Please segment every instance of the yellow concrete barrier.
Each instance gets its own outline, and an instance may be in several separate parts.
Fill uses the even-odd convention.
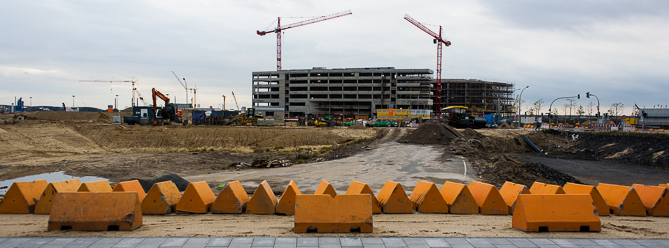
[[[646,216],[646,211],[642,201],[634,188],[626,186],[617,185],[600,183],[597,188],[608,206],[611,214],[635,216]]]
[[[208,212],[216,197],[215,195],[209,186],[204,180],[199,182],[194,182],[190,183],[184,192],[176,206],[176,212],[193,213],[198,213],[202,214]]]
[[[536,194],[522,194],[518,196],[512,219],[512,227],[528,232],[549,231],[601,231],[601,221],[596,212],[594,204],[590,195],[584,194],[579,195],[551,194],[540,195]]]
[[[331,197],[335,197],[337,194],[335,190],[331,184],[324,180],[323,179],[319,186],[314,193],[315,194],[327,194],[331,196]]]
[[[165,181],[163,182],[155,183],[151,188],[144,199],[141,204],[141,209],[144,214],[154,214],[159,215],[169,214],[175,211],[177,204],[181,198],[181,194],[176,185],[171,181]]]
[[[239,181],[234,181],[228,183],[219,194],[211,206],[211,213],[233,213],[240,214],[245,212],[246,206],[250,199],[249,199],[248,195]]]
[[[538,182],[535,181],[529,190],[531,194],[565,194],[565,192],[561,186],[549,184]]]
[[[295,217],[294,232],[299,233],[315,232],[318,233],[339,233],[356,232],[369,233],[373,232],[373,222],[372,215],[371,196],[367,194],[350,194],[338,195],[333,198],[328,195],[315,195],[301,194],[296,196]]]
[[[142,212],[138,197],[136,192],[63,192],[56,195],[48,223],[48,230],[65,230],[69,229],[80,231],[133,230],[142,225]]]
[[[412,203],[414,208],[417,212],[424,213],[448,213],[449,208],[448,205],[439,191],[438,187],[433,183],[420,180],[419,181],[409,197]]]
[[[347,190],[345,194],[369,194],[371,198],[372,204],[372,212],[373,214],[377,214],[381,213],[381,208],[380,204],[375,195],[371,189],[367,184],[361,182],[353,181]]]
[[[139,201],[142,202],[146,195],[145,191],[144,190],[138,180],[130,180],[132,181],[128,181],[120,182],[114,187],[113,192],[136,192],[138,193]]]
[[[471,181],[469,188],[480,209],[480,213],[484,215],[505,215],[509,214],[508,207],[496,187],[490,184],[475,181]]]
[[[257,214],[274,214],[276,210],[277,200],[271,188],[267,182],[263,181],[257,188],[251,198],[247,206],[246,213]]]
[[[467,185],[458,183],[450,182],[445,182],[440,190],[440,192],[449,206],[449,212],[452,214],[479,214],[479,208],[474,198]]]
[[[296,196],[301,194],[301,193],[295,182],[291,180],[288,185],[279,199],[275,209],[276,214],[295,215],[295,208]]]
[[[633,188],[636,190],[644,205],[647,211],[647,214],[651,216],[660,216],[664,217],[669,216],[669,196],[667,193],[669,189],[663,187],[637,184],[633,184]]]
[[[517,199],[520,194],[531,194],[527,186],[506,181],[499,191],[500,194],[508,207],[510,214],[513,214],[513,210],[515,206]]]
[[[43,192],[47,186],[47,182],[44,180],[37,180],[33,182],[14,182],[7,191],[4,198],[0,204],[0,214],[23,214],[34,213],[36,203],[38,202]]]
[[[109,183],[105,180],[101,180],[101,181],[88,182],[82,183],[80,187],[77,191],[80,192],[112,192],[113,190]]]
[[[406,193],[401,184],[391,181],[387,181],[379,193],[377,197],[382,209],[383,213],[413,213],[413,206],[411,200],[407,197]]]
[[[48,184],[47,188],[45,189],[35,207],[35,214],[50,214],[50,213],[56,194],[60,192],[76,192],[81,184],[80,179],[72,179],[72,180],[53,182]]]
[[[597,209],[597,213],[601,216],[609,216],[609,208],[599,192],[596,187],[588,185],[584,185],[572,183],[567,182],[563,188],[566,194],[589,194],[592,198],[595,205]]]

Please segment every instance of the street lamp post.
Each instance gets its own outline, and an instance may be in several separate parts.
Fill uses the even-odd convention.
[[[32,106],[32,97],[30,97],[30,106],[32,109],[33,104]]]
[[[580,94],[576,94],[578,95],[576,96],[560,97],[553,100],[550,105],[549,108],[549,120],[548,122],[549,126],[551,125],[552,105],[556,100],[563,99],[567,99],[577,97],[575,98],[580,99]]]
[[[597,119],[599,119],[600,113],[600,103],[598,97],[596,95],[589,93],[591,92],[586,92],[586,97],[589,98],[591,97],[589,96],[593,96],[596,97],[598,103],[597,108]]]
[[[526,87],[522,89],[518,99],[518,119],[517,117],[518,121],[518,126],[520,129],[520,115],[521,109],[522,97],[522,93],[523,93],[525,89],[529,88],[529,86],[526,86]]]
[[[72,95],[73,99],[72,109],[73,108],[75,107],[75,95]]]
[[[118,113],[118,111],[119,111],[117,106],[118,98],[119,95],[114,95],[116,96],[115,101],[115,107],[114,107]]]
[[[223,100],[222,110],[226,111],[225,110],[225,103],[226,97],[227,96],[223,95],[222,94]]]

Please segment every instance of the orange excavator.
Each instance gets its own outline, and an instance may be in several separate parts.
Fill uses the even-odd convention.
[[[170,99],[160,92],[153,88],[152,90],[153,106],[153,110],[156,114],[156,118],[152,122],[153,125],[158,125],[174,123],[181,123],[180,112],[178,109],[176,104],[170,103]],[[157,104],[157,98],[162,99],[165,103],[163,108],[158,109]]]

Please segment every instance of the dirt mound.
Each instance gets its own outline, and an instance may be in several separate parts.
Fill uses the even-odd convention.
[[[399,142],[404,143],[429,144],[449,144],[455,139],[464,137],[460,132],[449,126],[440,122],[434,121],[428,121],[421,124],[418,128],[399,140]]]
[[[480,160],[474,166],[477,170],[479,175],[483,180],[500,188],[506,181],[523,184],[530,187],[535,181],[552,184],[563,185],[568,182],[579,183],[583,183],[570,175],[559,171],[539,163],[525,163],[516,160],[505,155],[494,155],[485,160]]]
[[[26,116],[26,119],[38,120],[55,121],[83,121],[87,122],[90,121],[102,123],[108,123],[112,121],[112,113],[102,112],[77,112],[55,111],[37,111],[35,112],[26,112],[22,114]],[[131,113],[127,114],[122,114],[122,116],[132,114]],[[118,113],[114,113],[114,115],[118,115]]]
[[[465,138],[470,139],[478,139],[483,138],[486,136],[470,128],[466,128],[462,133],[465,137]]]
[[[497,127],[500,129],[509,129],[513,128],[507,123],[505,122],[503,123]]]
[[[614,133],[566,133],[566,135],[560,135],[571,141],[575,144],[563,150],[578,158],[596,160],[614,160],[617,162],[669,169],[669,136],[665,135]]]
[[[180,191],[185,191],[190,182],[179,176],[175,174],[169,174],[157,178],[148,180],[138,179],[129,179],[132,180],[138,180],[140,183],[145,192],[148,192],[152,186],[156,183],[168,181],[172,181],[177,187]]]

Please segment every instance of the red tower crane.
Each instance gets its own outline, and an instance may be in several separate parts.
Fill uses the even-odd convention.
[[[281,70],[282,66],[281,65],[281,34],[283,30],[306,25],[327,20],[353,14],[350,10],[347,11],[341,12],[329,15],[317,17],[315,18],[298,22],[282,26],[280,21],[282,17],[278,17],[277,22],[277,27],[273,29],[262,31],[258,30],[257,33],[258,35],[263,36],[269,33],[277,33],[277,70]]]
[[[419,22],[407,15],[405,15],[404,18],[406,20],[417,27],[425,32],[434,38],[433,42],[437,44],[437,72],[436,87],[435,108],[435,113],[440,115],[441,105],[441,91],[442,87],[441,83],[442,59],[442,43],[446,45],[447,47],[451,45],[451,42],[442,38],[442,26],[439,26],[439,34],[437,34]]]

